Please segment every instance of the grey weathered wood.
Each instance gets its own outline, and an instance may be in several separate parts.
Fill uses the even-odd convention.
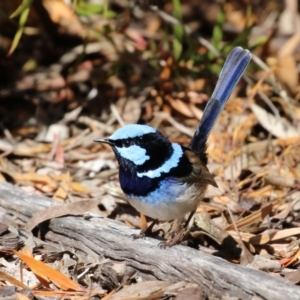
[[[79,253],[97,257],[101,255],[116,261],[126,261],[128,266],[138,271],[141,276],[147,279],[155,279],[173,281],[185,281],[197,283],[207,295],[214,295],[218,297],[229,295],[244,299],[250,299],[255,295],[267,299],[300,299],[300,288],[291,284],[282,278],[276,277],[263,272],[232,264],[220,258],[209,255],[184,246],[175,246],[170,249],[161,249],[157,246],[159,241],[154,239],[138,240],[133,241],[130,235],[138,232],[117,221],[99,217],[91,217],[88,221],[81,217],[68,216],[51,220],[44,240],[54,243],[61,243],[64,247],[74,249]],[[24,223],[36,212],[51,206],[58,205],[57,202],[43,196],[27,193],[20,189],[7,184],[0,184],[0,221],[19,222]]]

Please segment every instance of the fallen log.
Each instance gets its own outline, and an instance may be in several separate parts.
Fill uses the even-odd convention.
[[[300,299],[300,287],[295,286],[283,279],[266,273],[230,263],[223,259],[206,254],[186,246],[175,246],[169,249],[161,249],[157,246],[160,241],[151,238],[135,240],[130,236],[138,231],[131,228],[120,222],[99,216],[92,215],[87,219],[82,216],[66,216],[49,220],[47,227],[41,226],[44,241],[54,244],[60,243],[64,248],[81,254],[96,258],[102,256],[115,261],[126,261],[127,267],[135,269],[144,280],[161,280],[175,282],[184,281],[198,284],[201,291],[206,295],[214,295],[215,297],[232,296],[242,299],[252,299],[256,296],[266,299]],[[52,207],[56,210],[60,208],[57,202],[49,198],[24,191],[7,183],[0,183],[0,221],[9,224],[25,225],[36,212]]]

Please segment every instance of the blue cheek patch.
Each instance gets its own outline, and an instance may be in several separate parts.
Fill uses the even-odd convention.
[[[111,135],[109,139],[114,140],[126,139],[130,138],[134,138],[142,136],[145,134],[153,133],[157,132],[157,130],[151,126],[134,124],[129,124],[131,125],[127,125],[119,129],[113,134]]]
[[[155,178],[160,177],[162,173],[167,173],[173,168],[178,166],[179,161],[183,154],[183,151],[180,145],[175,143],[172,143],[173,152],[170,158],[166,161],[158,168],[154,170],[150,170],[146,172],[141,173],[137,173],[138,177],[141,177],[146,176],[150,178]]]
[[[146,161],[150,159],[151,158],[147,155],[146,154],[146,150],[136,145],[133,145],[129,147],[115,147],[119,154],[124,158],[131,161],[132,162],[136,165],[143,165]]]

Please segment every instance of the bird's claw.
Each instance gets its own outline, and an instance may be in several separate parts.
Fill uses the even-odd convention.
[[[133,234],[131,235],[133,239],[133,240],[140,239],[145,239],[146,237],[146,232],[142,230],[141,230],[139,234]]]
[[[184,228],[183,228],[175,234],[176,235],[166,241],[162,242],[158,244],[159,248],[164,249],[168,247],[169,248],[177,244],[179,244],[183,241],[182,240],[186,233],[186,229]]]
[[[155,231],[149,230],[148,232],[147,228],[144,232],[144,230],[141,230],[139,234],[133,234],[131,235],[133,239],[133,240],[138,239],[145,239],[147,237],[153,237],[157,236],[162,232],[163,235],[164,233],[163,229],[159,229]]]

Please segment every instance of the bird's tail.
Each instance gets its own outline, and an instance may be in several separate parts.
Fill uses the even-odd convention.
[[[249,51],[241,48],[242,47],[235,47],[232,51],[227,58],[223,67],[220,74],[218,81],[211,97],[206,106],[204,111],[203,116],[197,129],[190,143],[189,148],[198,154],[202,159],[207,160],[206,153],[206,143],[208,136],[218,117],[228,100],[235,86],[239,80],[246,68],[251,59],[251,55]]]

